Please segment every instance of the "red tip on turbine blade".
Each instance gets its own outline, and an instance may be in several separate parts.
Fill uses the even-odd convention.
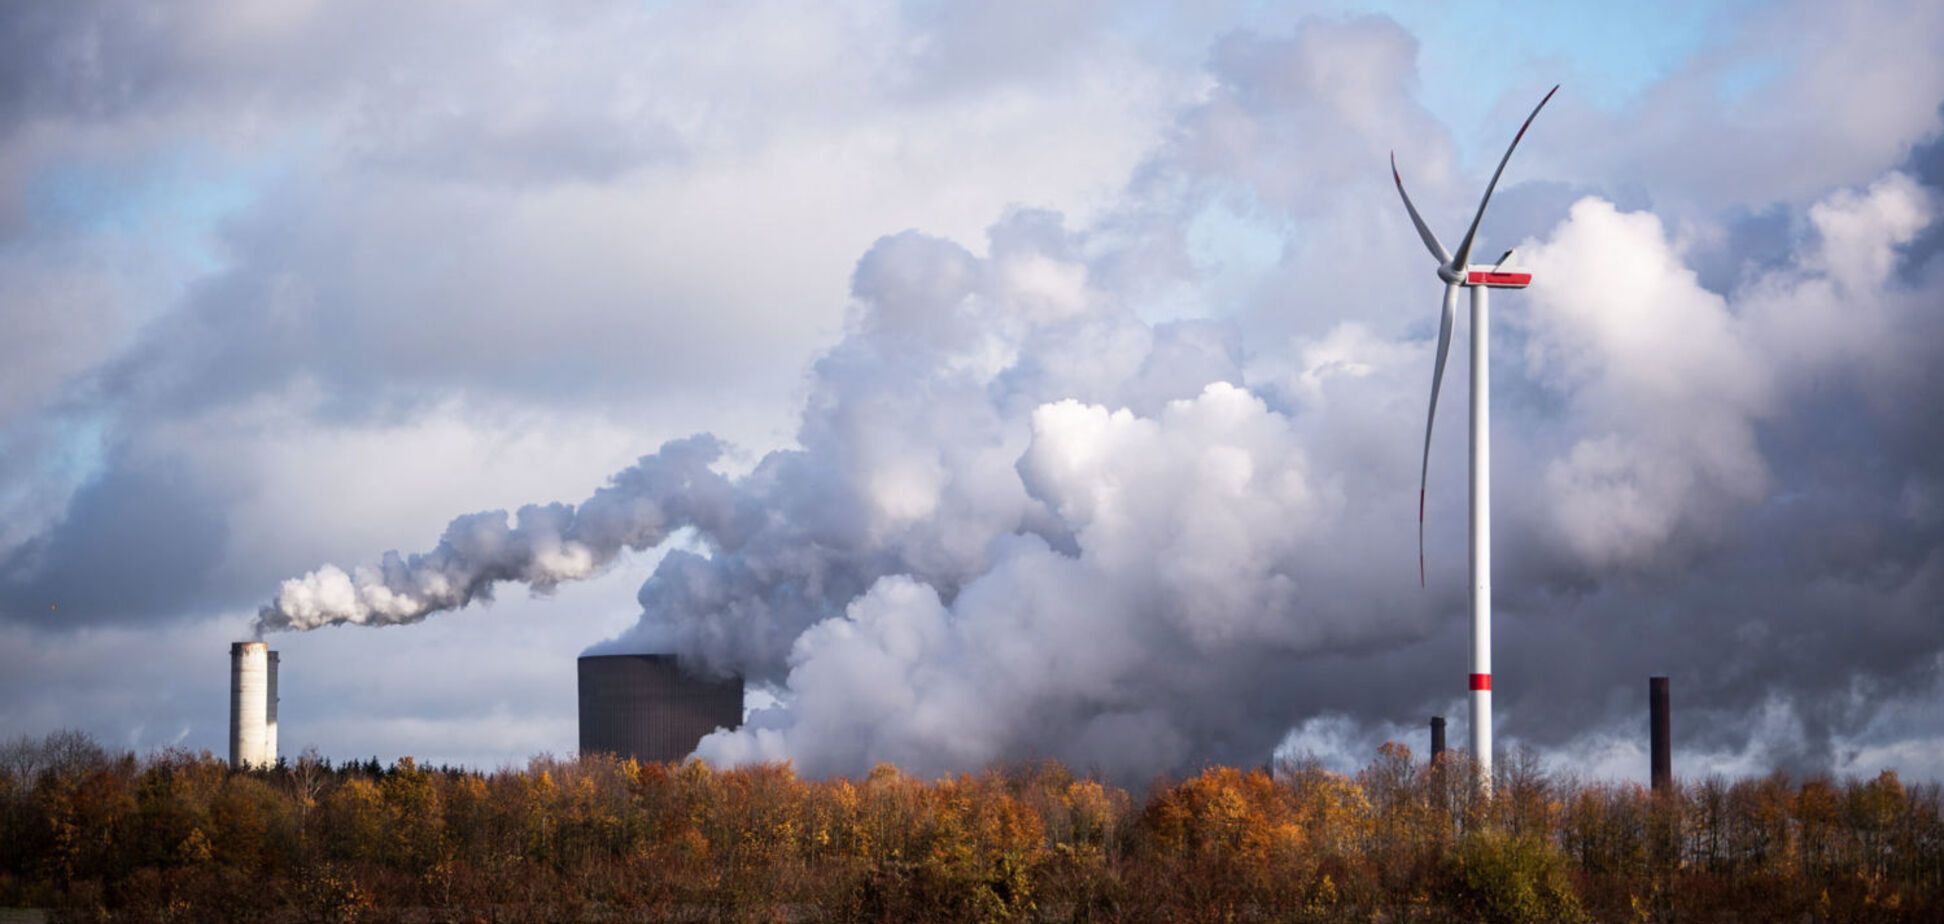
[[[1538,113],[1559,89],[1559,85],[1556,84],[1535,108],[1516,135],[1513,144],[1515,148]]]

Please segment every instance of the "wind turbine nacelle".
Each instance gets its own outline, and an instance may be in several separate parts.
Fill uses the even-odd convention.
[[[1468,267],[1463,285],[1477,287],[1522,289],[1528,287],[1533,278],[1531,273],[1508,270],[1496,267]]]

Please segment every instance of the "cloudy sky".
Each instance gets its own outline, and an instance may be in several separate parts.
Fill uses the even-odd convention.
[[[1671,3],[1570,10],[1560,4],[658,3],[128,2],[9,4],[0,20],[0,736],[80,727],[117,746],[225,748],[228,644],[265,623],[283,654],[283,747],[493,766],[575,746],[573,657],[591,646],[676,650],[699,669],[747,674],[772,704],[702,749],[720,762],[788,758],[810,773],[854,772],[885,758],[931,773],[1047,754],[1127,780],[1214,760],[1255,764],[1277,747],[1349,762],[1442,712],[1465,741],[1464,350],[1455,351],[1432,457],[1428,588],[1417,586],[1415,491],[1440,287],[1389,181],[1392,149],[1422,211],[1450,245],[1519,119],[1557,82],[1485,220],[1480,253],[1517,247],[1536,284],[1494,300],[1498,735],[1573,771],[1641,779],[1646,675],[1673,677],[1679,771],[1944,771],[1944,8],[1934,3]]]

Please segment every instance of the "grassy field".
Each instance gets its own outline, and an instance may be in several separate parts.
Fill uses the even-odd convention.
[[[1303,767],[1276,774],[1217,767],[1134,794],[1046,763],[934,780],[912,779],[885,765],[862,779],[801,780],[785,765],[728,770],[615,761],[535,759],[524,769],[493,772],[309,759],[265,771],[233,771],[211,755],[112,753],[73,733],[0,745],[0,906],[52,908],[55,919],[223,921],[476,920],[1108,920],[1197,921],[1944,920],[1944,824],[1937,785],[1905,786],[1897,778],[1694,780],[1659,795],[1633,785],[1548,777],[1528,755],[1503,760],[1493,799],[1474,798],[1460,762],[1430,767],[1391,744],[1353,777]]]

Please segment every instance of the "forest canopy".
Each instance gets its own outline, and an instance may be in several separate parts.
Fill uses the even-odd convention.
[[[923,781],[883,764],[862,779],[803,780],[784,764],[719,771],[698,760],[673,766],[603,758],[542,758],[497,771],[304,757],[264,770],[235,770],[209,754],[112,752],[77,732],[0,744],[0,906],[48,907],[80,917],[192,920],[1155,920],[1618,920],[1939,919],[1944,909],[1944,823],[1937,784],[1905,785],[1891,771],[1869,779],[1765,777],[1682,781],[1669,791],[1547,774],[1528,753],[1501,760],[1491,797],[1476,796],[1461,754],[1430,765],[1389,743],[1360,772],[1346,776],[1297,762],[1252,771],[1217,766],[1134,794],[1048,762]]]

